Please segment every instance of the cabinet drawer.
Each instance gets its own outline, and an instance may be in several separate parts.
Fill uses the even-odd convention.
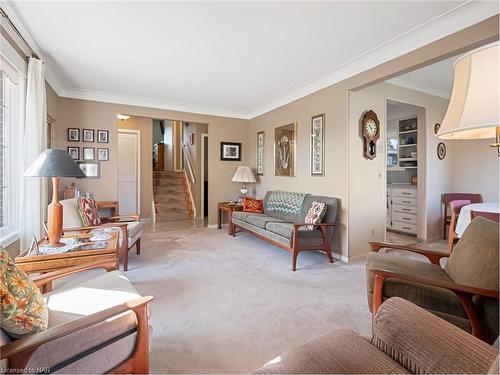
[[[416,216],[415,214],[411,214],[394,212],[392,216],[392,221],[394,222],[398,222],[406,224],[408,223],[411,224],[416,224]]]
[[[392,207],[393,212],[408,213],[416,214],[417,213],[417,209],[416,206],[403,205],[393,204]]]
[[[392,202],[395,205],[405,205],[416,206],[416,199],[412,198],[409,198],[395,197],[393,195]]]
[[[393,197],[411,198],[416,199],[417,195],[417,191],[413,189],[393,189],[392,196]]]
[[[392,229],[395,230],[408,233],[415,234],[416,234],[416,225],[412,224],[401,223],[397,222],[393,222]]]

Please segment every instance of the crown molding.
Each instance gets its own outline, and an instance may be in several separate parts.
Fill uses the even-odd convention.
[[[423,85],[413,82],[399,78],[394,78],[386,81],[386,82],[405,88],[431,95],[445,99],[449,100],[451,96],[451,93],[442,90],[436,89]]]
[[[91,90],[74,89],[69,87],[57,67],[48,54],[43,52],[29,28],[12,1],[2,1],[1,5],[24,37],[37,54],[46,62],[46,79],[51,86],[59,96],[87,100],[171,110],[226,117],[245,119],[251,119],[285,105],[400,56],[482,21],[499,13],[497,2],[491,1],[473,1],[469,0],[443,14],[392,39],[308,81],[266,104],[251,111],[245,111],[215,108],[180,102],[160,100],[152,98]],[[399,86],[407,87],[400,79]],[[421,91],[426,92],[424,86],[419,86]],[[441,96],[434,91],[431,95]]]

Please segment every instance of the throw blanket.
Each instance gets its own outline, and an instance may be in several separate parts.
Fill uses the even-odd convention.
[[[277,212],[289,214],[300,214],[304,200],[308,194],[291,192],[276,190],[271,193],[268,199],[266,207],[267,210],[273,212]]]

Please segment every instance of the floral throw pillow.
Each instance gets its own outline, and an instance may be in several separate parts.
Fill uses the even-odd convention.
[[[37,287],[25,273],[18,269],[7,253],[6,250],[0,247],[0,327],[6,332],[14,337],[18,337],[29,334],[33,334],[47,329],[48,321],[48,310],[41,293]]]
[[[78,209],[80,217],[82,221],[83,226],[94,226],[101,225],[102,223],[101,219],[98,212],[96,201],[92,198],[80,197],[78,200]]]
[[[327,207],[326,203],[321,202],[313,201],[311,206],[306,216],[305,217],[305,223],[307,224],[311,223],[312,224],[316,224],[321,223],[322,220],[326,212]],[[311,225],[304,227],[310,230],[315,230],[316,226],[312,225]]]
[[[243,204],[243,212],[262,213],[263,211],[263,200],[259,200],[251,198],[244,197]]]

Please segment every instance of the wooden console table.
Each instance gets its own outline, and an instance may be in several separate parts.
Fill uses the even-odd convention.
[[[231,218],[233,211],[241,211],[243,210],[243,206],[235,204],[229,204],[229,202],[219,202],[218,205],[218,224],[217,229],[221,229],[223,222],[224,211],[225,213],[226,211],[228,218],[228,235],[232,235],[233,231],[233,227]]]

